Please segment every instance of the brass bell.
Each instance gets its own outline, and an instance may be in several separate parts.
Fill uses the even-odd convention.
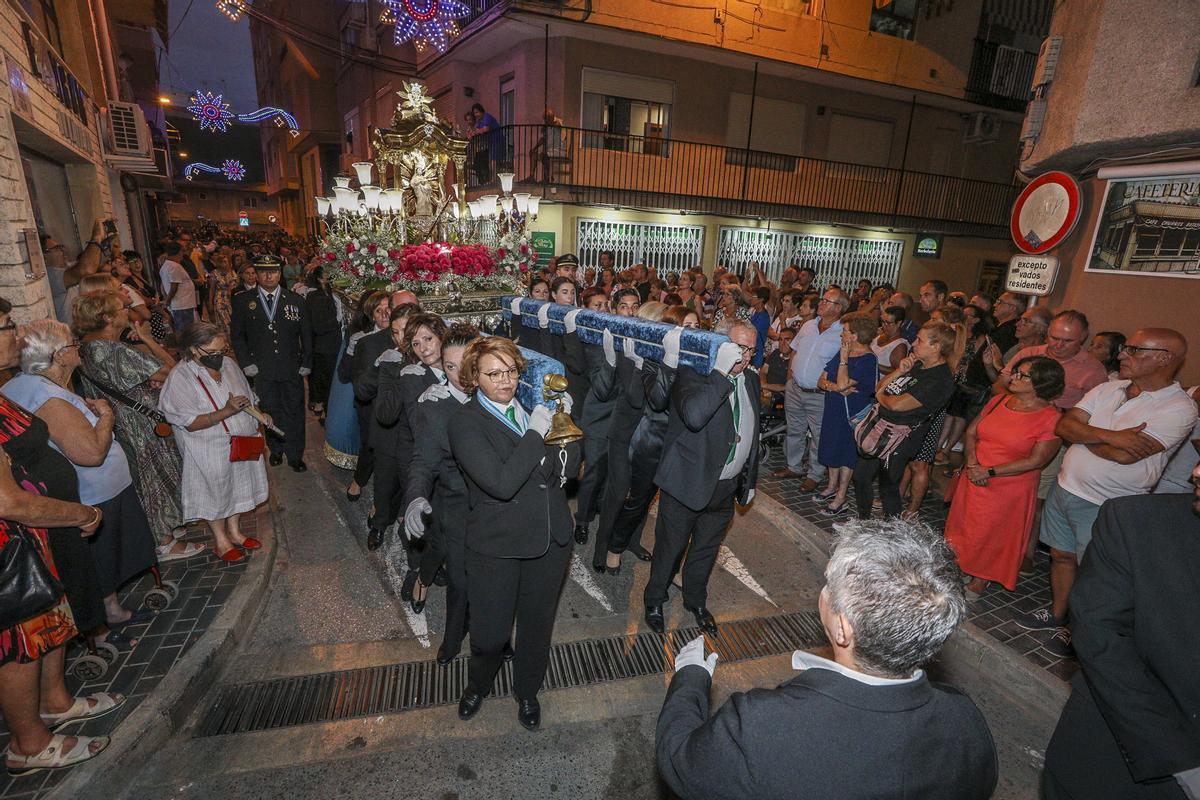
[[[581,440],[584,436],[583,432],[563,409],[563,403],[561,399],[568,386],[566,376],[559,374],[551,373],[545,375],[543,381],[543,395],[545,400],[550,401],[557,400],[557,409],[553,416],[550,430],[544,439],[547,444],[556,445],[564,445]]]

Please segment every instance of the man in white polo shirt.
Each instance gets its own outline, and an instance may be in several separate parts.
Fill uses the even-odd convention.
[[[800,477],[807,435],[811,437],[808,443],[809,462],[807,474],[800,487],[802,491],[810,492],[816,490],[825,473],[825,468],[817,459],[818,445],[824,409],[824,393],[816,387],[828,363],[840,351],[842,326],[839,320],[849,307],[849,298],[841,289],[829,288],[818,303],[817,317],[804,324],[793,339],[789,381],[785,393],[785,411],[787,428],[786,449],[787,466],[773,473],[777,477]]]
[[[1149,493],[1159,479],[1174,450],[1188,437],[1197,419],[1197,406],[1174,379],[1188,349],[1183,335],[1171,329],[1141,329],[1134,334],[1120,352],[1120,378],[1092,388],[1059,422],[1055,433],[1070,445],[1055,485],[1051,489],[1042,515],[1040,540],[1051,548],[1052,605],[1015,619],[1018,625],[1031,630],[1057,630],[1045,648],[1054,655],[1065,656],[1070,654],[1070,632],[1065,628],[1068,598],[1079,563],[1091,539],[1092,527],[1103,503],[1112,498]]]

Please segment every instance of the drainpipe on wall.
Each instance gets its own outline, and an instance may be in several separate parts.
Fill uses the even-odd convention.
[[[106,85],[105,99],[102,105],[107,108],[109,99],[120,99],[120,91],[114,61],[114,56],[104,0],[90,0],[89,9],[95,34],[95,42],[100,62],[102,66]]]

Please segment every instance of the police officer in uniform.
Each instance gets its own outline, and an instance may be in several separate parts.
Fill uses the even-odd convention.
[[[233,295],[230,339],[238,361],[246,375],[254,379],[254,388],[263,409],[286,435],[284,441],[268,430],[266,436],[271,451],[270,465],[279,466],[285,454],[293,471],[304,472],[308,468],[303,460],[305,444],[304,376],[310,374],[312,354],[305,350],[303,343],[308,337],[308,318],[303,312],[303,301],[300,296],[280,285],[282,262],[276,256],[264,255],[255,259],[254,266],[258,279],[257,288]]]

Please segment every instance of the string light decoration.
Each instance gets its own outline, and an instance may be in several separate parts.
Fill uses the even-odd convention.
[[[460,31],[456,20],[470,14],[470,8],[459,0],[383,0],[384,10],[380,18],[381,22],[395,25],[394,44],[401,45],[411,41],[418,52],[422,52],[431,45],[440,52],[446,49],[451,41]]]
[[[222,162],[221,171],[229,181],[241,181],[245,178],[246,170],[239,160],[228,159]]]
[[[191,104],[187,108],[194,120],[199,121],[201,130],[210,130],[214,132],[224,132],[228,131],[230,119],[234,118],[234,114],[229,110],[229,104],[224,102],[222,95],[198,90],[191,96]]]
[[[243,0],[218,0],[215,7],[232,22],[238,22],[243,14],[246,10],[246,6]]]
[[[246,114],[240,114],[236,116],[237,120],[244,123],[256,123],[271,118],[277,126],[282,127],[287,126],[291,135],[296,138],[300,133],[298,123],[295,117],[283,109],[274,107],[265,107]]]

